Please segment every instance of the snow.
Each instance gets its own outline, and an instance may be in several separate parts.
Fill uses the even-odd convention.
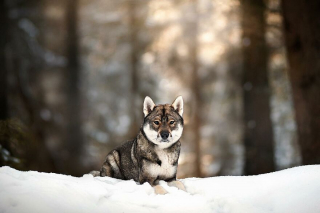
[[[299,212],[320,213],[320,165],[311,165],[298,167],[277,172],[255,176],[237,176],[202,178],[189,178],[180,180],[186,185],[187,193],[174,187],[170,187],[163,181],[159,182],[169,193],[165,195],[155,195],[152,187],[147,183],[139,185],[132,180],[125,181],[107,177],[96,177],[86,174],[81,178],[51,173],[42,173],[33,171],[23,172],[7,167],[0,167],[0,213],[21,212],[122,212],[202,212],[242,212],[246,213],[255,212],[288,212],[292,213]]]

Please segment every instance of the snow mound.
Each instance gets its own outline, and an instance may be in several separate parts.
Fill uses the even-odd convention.
[[[311,166],[303,166],[267,174],[255,176],[198,178],[190,178],[181,180],[185,185],[188,192],[181,191],[174,187],[170,187],[163,181],[159,182],[169,193],[165,195],[155,195],[152,187],[147,183],[139,185],[132,180],[126,181],[105,177],[94,177],[90,175],[85,175],[81,178],[51,173],[23,172],[7,167],[0,167],[0,212],[10,213],[25,212],[100,212],[179,212],[185,213],[190,212],[242,212],[246,213],[255,212],[288,212],[293,213],[297,212],[320,213],[320,164]]]

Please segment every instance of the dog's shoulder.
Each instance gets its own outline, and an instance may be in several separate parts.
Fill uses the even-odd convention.
[[[117,150],[127,150],[129,148],[130,150],[135,140],[129,140],[123,143],[119,146],[115,149]]]

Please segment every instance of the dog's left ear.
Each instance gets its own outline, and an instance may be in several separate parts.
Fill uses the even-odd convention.
[[[148,96],[146,96],[144,100],[143,109],[144,115],[145,117],[154,109],[155,105],[152,99]]]
[[[183,112],[183,101],[182,96],[179,96],[179,98],[178,96],[172,104],[173,107],[180,115],[182,118]]]

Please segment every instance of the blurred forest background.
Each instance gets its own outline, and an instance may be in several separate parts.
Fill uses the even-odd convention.
[[[320,1],[282,0],[149,0],[1,0],[0,95],[0,166],[7,165],[22,170],[33,170],[69,174],[78,176],[100,168],[107,154],[111,149],[136,136],[143,119],[142,106],[144,96],[149,95],[156,103],[171,103],[179,95],[183,95],[185,127],[182,139],[182,150],[179,162],[178,177],[203,177],[223,175],[249,175],[265,173],[305,164],[320,164]]]

